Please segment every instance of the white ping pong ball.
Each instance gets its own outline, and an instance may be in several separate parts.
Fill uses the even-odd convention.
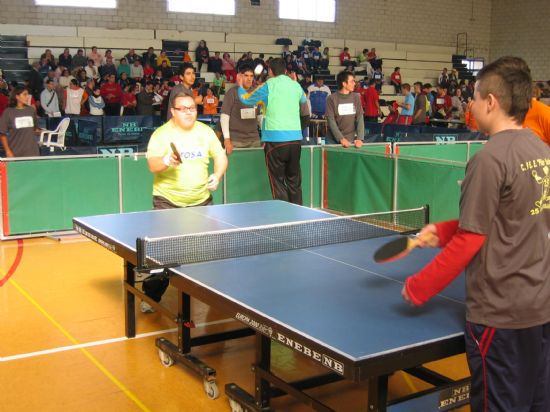
[[[261,65],[257,65],[254,70],[254,74],[257,76],[261,75],[263,71],[263,66]]]

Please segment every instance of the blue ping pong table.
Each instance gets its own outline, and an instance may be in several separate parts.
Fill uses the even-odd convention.
[[[368,380],[368,411],[449,410],[468,401],[468,379],[455,381],[421,366],[425,363],[463,353],[464,281],[460,278],[422,308],[409,307],[402,299],[400,293],[405,278],[423,267],[436,253],[428,249],[416,250],[405,259],[380,265],[373,262],[372,255],[379,246],[390,240],[392,235],[364,240],[206,262],[193,263],[169,268],[171,286],[178,288],[178,313],[174,314],[146,297],[135,285],[135,270],[137,263],[136,239],[146,237],[166,237],[289,222],[309,221],[333,216],[325,212],[278,201],[258,202],[75,218],[74,226],[77,231],[125,259],[125,280],[126,336],[135,337],[135,297],[143,298],[178,324],[178,345],[163,338],[156,339],[164,362],[180,362],[203,377],[207,393],[212,399],[218,396],[214,370],[191,354],[191,347],[256,334],[255,368],[256,393],[252,396],[233,383],[226,385],[225,390],[234,411],[249,410],[268,411],[272,397],[288,393],[320,411],[332,410],[302,390],[344,379],[356,382]],[[326,368],[326,374],[294,382],[286,382],[271,371],[270,347],[272,339]],[[191,337],[189,326],[192,322],[190,296],[231,315],[247,328],[205,336]],[[399,400],[387,401],[388,377],[400,369],[434,385],[434,389]],[[429,410],[423,400],[422,406],[413,407],[420,399],[430,399]]]

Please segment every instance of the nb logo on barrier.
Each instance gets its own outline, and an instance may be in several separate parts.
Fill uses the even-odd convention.
[[[108,148],[98,148],[98,154],[107,155],[115,155],[119,154],[123,155],[127,155],[135,153],[137,151],[132,147],[110,147]]]
[[[453,142],[457,141],[458,140],[458,136],[456,135],[440,135],[434,134],[433,136],[433,140],[438,143]]]

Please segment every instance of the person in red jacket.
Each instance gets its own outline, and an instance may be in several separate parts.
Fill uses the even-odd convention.
[[[364,109],[365,121],[368,122],[373,122],[377,123],[380,115],[379,95],[376,89],[376,80],[372,79],[369,82],[369,86],[364,93],[361,94]]]
[[[434,260],[419,272],[406,279],[402,292],[403,299],[414,305],[422,305],[441,291],[466,268],[466,325],[465,330],[466,352],[471,375],[470,403],[472,411],[550,411],[550,274],[550,149],[534,132],[521,126],[530,107],[531,93],[531,76],[527,65],[521,58],[503,57],[484,67],[477,75],[472,110],[480,131],[490,136],[487,143],[467,164],[465,178],[461,186],[460,219],[426,226],[418,236],[425,246],[439,246],[444,248]]]
[[[122,97],[122,89],[120,85],[116,81],[116,77],[113,73],[112,75],[108,76],[108,81],[102,85],[100,91],[102,96],[105,103],[104,113],[108,116],[119,116],[120,112]]]
[[[440,119],[450,119],[451,115],[452,105],[452,98],[447,93],[447,87],[440,85],[437,88],[437,96],[434,101],[433,105],[433,109],[434,117]]]

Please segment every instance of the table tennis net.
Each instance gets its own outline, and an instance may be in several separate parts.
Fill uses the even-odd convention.
[[[416,233],[427,223],[427,208],[419,208],[406,210],[347,216],[340,216],[304,221],[223,230],[192,234],[155,238],[141,238],[137,240],[137,249],[138,267],[145,269],[164,267],[171,267],[187,264],[279,252],[361,240],[397,234]]]

